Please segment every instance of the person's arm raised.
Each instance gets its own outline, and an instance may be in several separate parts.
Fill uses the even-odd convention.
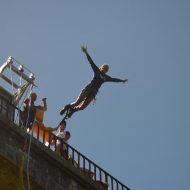
[[[87,50],[87,47],[83,46],[81,46],[81,48],[82,52],[86,54],[88,60],[94,72],[96,72],[98,69],[99,71],[99,69],[94,62],[90,56]]]

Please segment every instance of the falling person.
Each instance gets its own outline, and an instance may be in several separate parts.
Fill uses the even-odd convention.
[[[121,79],[113,78],[106,74],[107,73],[109,69],[109,65],[107,64],[103,64],[98,68],[90,56],[88,52],[86,47],[82,46],[81,48],[82,52],[86,55],[89,62],[93,70],[94,74],[92,79],[90,83],[85,86],[85,87],[80,93],[78,97],[75,102],[72,103],[67,105],[60,111],[60,115],[62,115],[66,112],[69,119],[71,117],[73,113],[86,108],[95,98],[101,86],[104,82],[118,82],[127,83],[128,81],[128,79],[123,80]]]

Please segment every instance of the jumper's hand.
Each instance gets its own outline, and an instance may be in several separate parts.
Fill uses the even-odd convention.
[[[127,83],[128,81],[128,79],[126,79],[122,81],[124,82],[122,83]]]
[[[81,46],[82,53],[83,51],[86,55],[87,51],[87,47],[83,46]]]
[[[47,98],[43,98],[42,101],[45,102]]]

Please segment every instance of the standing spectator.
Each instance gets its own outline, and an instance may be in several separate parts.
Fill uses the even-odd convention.
[[[37,94],[35,93],[31,93],[29,99],[28,97],[25,101],[24,99],[23,108],[23,112],[21,114],[21,125],[27,128],[31,129],[33,125],[35,118],[37,109],[42,110],[43,112],[47,110],[47,105],[46,98],[44,98],[42,99],[43,103],[43,106],[39,105],[37,106],[36,107],[35,102],[37,99]],[[43,116],[39,116],[42,118],[43,118]]]

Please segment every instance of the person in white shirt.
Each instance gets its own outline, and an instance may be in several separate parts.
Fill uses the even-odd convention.
[[[59,132],[55,135],[61,139],[62,140],[57,139],[56,144],[56,153],[58,153],[58,154],[63,156],[67,155],[67,145],[62,142],[68,143],[68,139],[69,140],[71,136],[69,131],[65,131],[66,125],[66,121],[62,121],[64,122],[60,123]]]

